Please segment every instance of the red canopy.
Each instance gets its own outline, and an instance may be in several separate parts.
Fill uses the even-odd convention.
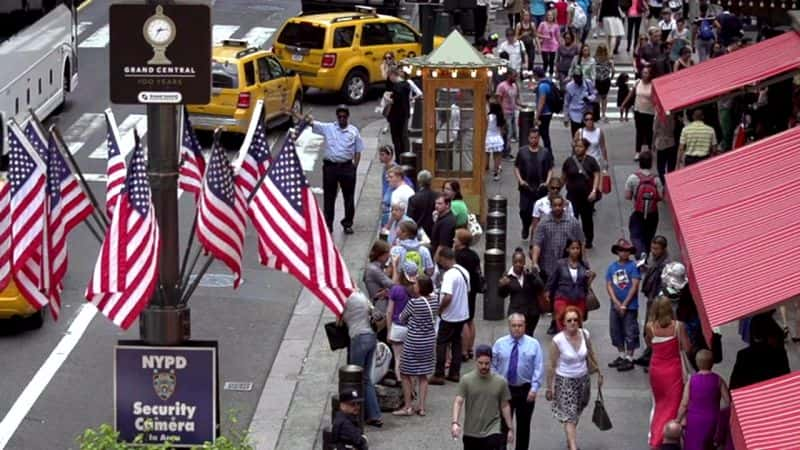
[[[770,78],[794,70],[800,69],[800,32],[788,32],[775,37],[743,48],[726,55],[711,59],[686,69],[656,78],[653,82],[653,93],[655,105],[661,115],[668,114],[715,98],[749,85],[753,85]]]
[[[777,378],[731,391],[733,411],[731,422],[734,444],[737,449],[768,450],[800,449],[800,372],[794,372]]]
[[[800,249],[800,126],[749,145],[677,171],[667,175],[668,196],[676,231],[689,275],[690,286],[701,317],[706,338],[710,340],[712,328],[772,307],[800,293],[800,264],[796,263]]]

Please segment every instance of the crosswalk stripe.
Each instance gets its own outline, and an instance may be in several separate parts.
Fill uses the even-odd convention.
[[[213,25],[212,32],[212,40],[214,45],[218,45],[224,40],[230,38],[240,27],[236,25]]]
[[[142,139],[147,134],[147,114],[129,114],[119,126],[120,138],[120,151],[124,156],[133,149],[134,141],[133,129],[135,128]],[[105,139],[88,157],[92,159],[107,159],[107,145]]]
[[[255,27],[250,29],[247,33],[243,38],[249,45],[254,47],[261,48],[270,38],[275,31],[275,28],[263,27]]]
[[[97,113],[85,113],[80,116],[78,120],[69,127],[63,134],[64,139],[67,143],[71,153],[74,154],[81,150],[84,144],[84,139],[92,135],[94,131],[103,127],[105,123],[103,114]]]
[[[110,37],[110,32],[109,25],[107,24],[100,28],[78,45],[81,48],[103,48],[109,43]]]

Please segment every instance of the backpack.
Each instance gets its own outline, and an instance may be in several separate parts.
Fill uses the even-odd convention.
[[[698,37],[702,40],[706,41],[715,39],[712,23],[711,25],[711,19],[705,18],[701,20],[700,27]]]
[[[635,193],[634,210],[636,212],[643,213],[646,219],[648,213],[653,213],[658,211],[658,203],[661,199],[655,179],[654,175],[646,175],[639,172],[634,173],[640,181]]]
[[[545,79],[540,82],[548,84],[550,88],[550,92],[546,96],[545,100],[549,109],[551,113],[555,114],[559,114],[563,111],[564,103],[564,98],[563,94],[559,88],[550,79]]]
[[[587,23],[587,19],[586,12],[576,3],[572,3],[569,8],[573,10],[573,18],[571,26],[577,29],[583,29]]]
[[[418,274],[425,274],[425,269],[422,256],[418,249],[407,249],[405,256],[405,261],[409,261],[415,263],[418,270]]]

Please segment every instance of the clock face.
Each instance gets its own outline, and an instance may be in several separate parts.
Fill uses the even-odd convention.
[[[174,29],[172,23],[164,19],[158,18],[154,18],[146,25],[146,33],[149,40],[154,44],[164,44],[170,41],[174,35]]]

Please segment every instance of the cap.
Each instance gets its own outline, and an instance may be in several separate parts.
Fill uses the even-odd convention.
[[[611,251],[612,253],[616,254],[620,251],[626,251],[631,252],[635,251],[635,247],[626,239],[619,239],[616,244],[613,245]]]
[[[671,294],[676,294],[688,284],[688,279],[685,266],[679,262],[671,262],[666,264],[661,274],[662,285],[665,291]]]
[[[356,390],[344,390],[339,393],[339,401],[342,402],[359,402],[357,403],[363,402],[364,399],[359,394]]]
[[[480,344],[482,345],[479,345],[475,348],[474,355],[476,359],[482,356],[487,356],[492,359],[492,348],[488,345],[484,344]]]
[[[416,283],[418,276],[418,268],[415,262],[410,261],[405,261],[402,266],[401,270],[403,274],[408,281],[412,283]]]

